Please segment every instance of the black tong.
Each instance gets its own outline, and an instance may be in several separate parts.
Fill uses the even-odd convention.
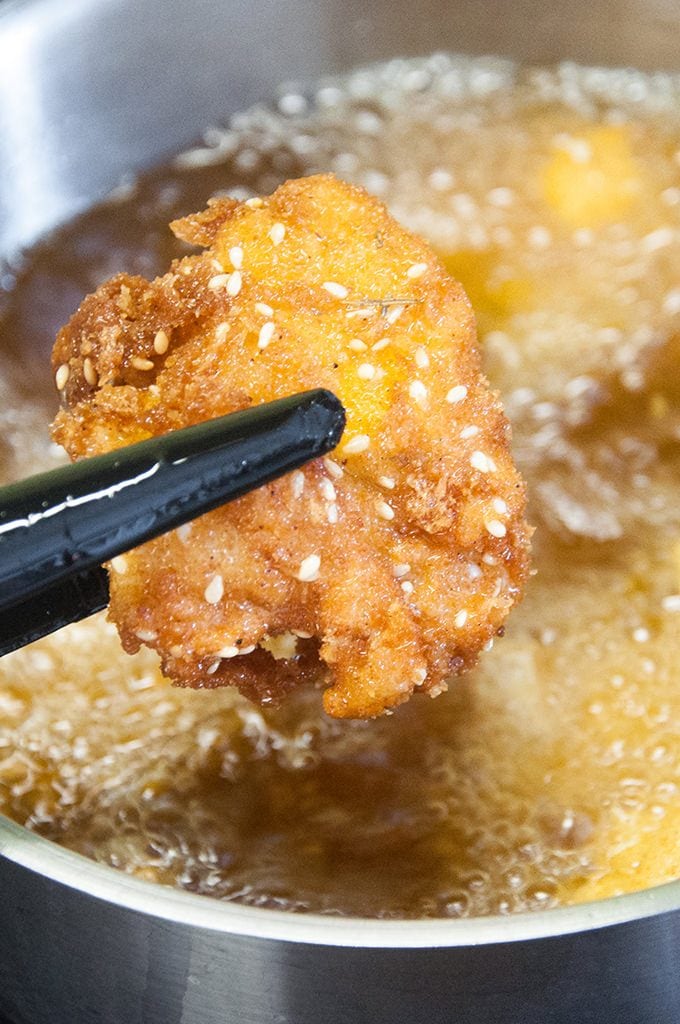
[[[105,607],[108,602],[108,579],[102,563],[129,549],[240,496],[332,450],[340,440],[345,424],[344,408],[332,393],[319,389],[261,405],[89,459],[0,488],[0,656]]]

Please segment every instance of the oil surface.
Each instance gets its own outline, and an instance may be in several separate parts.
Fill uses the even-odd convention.
[[[279,711],[257,709],[232,692],[174,690],[160,675],[149,652],[128,659],[104,617],[95,617],[4,659],[0,667],[0,809],[27,827],[98,860],[151,880],[254,905],[388,917],[461,916],[535,909],[631,891],[680,876],[680,389],[680,78],[584,68],[522,69],[506,62],[437,56],[424,61],[393,62],[303,91],[283,91],[276,104],[237,116],[171,165],[119,189],[107,203],[69,225],[4,274],[1,293],[0,474],[7,480],[53,464],[60,456],[49,442],[47,424],[54,407],[47,360],[55,331],[87,291],[118,270],[154,275],[182,250],[165,226],[171,218],[203,206],[208,195],[223,189],[244,196],[270,190],[284,178],[329,169],[378,193],[402,222],[428,238],[473,298],[489,377],[502,392],[514,426],[517,458],[529,484],[536,535],[535,575],[504,636],[473,671],[436,700],[414,699],[391,717],[368,723],[330,721],[322,715],[318,692],[302,693]]]

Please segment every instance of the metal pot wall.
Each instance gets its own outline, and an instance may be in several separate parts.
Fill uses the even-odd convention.
[[[564,1024],[611,1021],[617,1024],[676,1024],[680,1017],[680,882],[623,898],[543,914],[461,921],[381,922],[286,914],[219,903],[135,880],[59,848],[9,822],[0,819],[0,1012],[15,1024],[231,1024],[237,1022],[277,1024],[445,1024]],[[677,69],[680,4],[675,0],[589,0],[568,5],[532,0],[477,2],[318,0],[144,0],[11,0],[0,8],[0,256],[28,243],[105,193],[128,170],[147,166],[192,140],[204,126],[271,94],[283,79],[309,79],[370,60],[442,49],[500,53],[542,63],[559,59]]]

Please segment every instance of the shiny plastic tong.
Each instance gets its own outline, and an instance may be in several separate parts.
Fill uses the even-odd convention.
[[[267,403],[88,459],[0,488],[0,656],[105,607],[109,600],[107,574],[101,563],[238,497],[332,450],[339,442],[345,423],[344,409],[333,393],[320,389]]]

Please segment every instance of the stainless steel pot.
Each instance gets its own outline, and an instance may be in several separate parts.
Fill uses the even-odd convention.
[[[4,820],[0,821],[0,1012],[15,1024],[218,1024],[364,1024],[475,1022],[482,1024],[676,1024],[680,1019],[680,883],[590,905],[534,915],[461,921],[381,922],[286,914],[225,904],[147,884],[80,858]],[[272,93],[281,80],[311,78],[369,60],[441,49],[502,53],[534,61],[575,60],[678,69],[679,0],[575,0],[570,4],[521,0],[515,2],[362,0],[184,0],[11,0],[0,7],[0,255],[28,242],[108,191],[124,171],[146,166],[192,140],[203,126]]]

